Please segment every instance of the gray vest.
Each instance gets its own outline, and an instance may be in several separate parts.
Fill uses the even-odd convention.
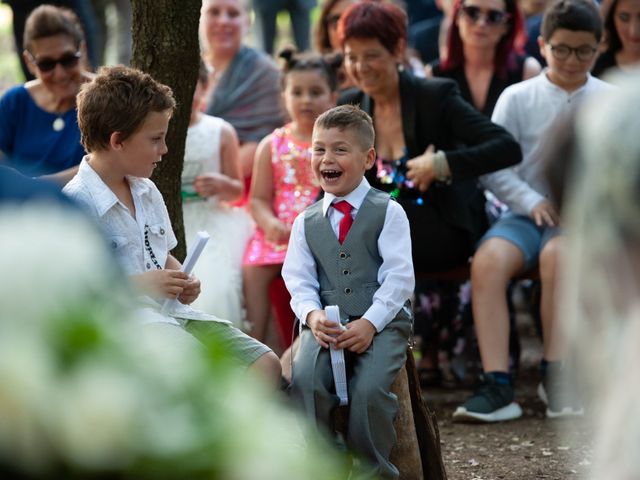
[[[305,235],[307,243],[315,260],[320,288],[320,296],[323,307],[338,304],[343,322],[350,317],[360,318],[372,304],[373,296],[380,286],[377,277],[382,260],[378,250],[378,240],[384,224],[389,195],[371,187],[367,194],[342,245],[332,229],[328,216],[322,214],[322,201],[316,202],[305,211]],[[404,307],[399,313],[406,315]]]

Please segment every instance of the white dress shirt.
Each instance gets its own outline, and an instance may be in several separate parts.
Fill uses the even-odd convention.
[[[126,274],[131,275],[141,274],[157,268],[156,263],[164,269],[168,252],[178,244],[171,226],[169,216],[162,195],[150,179],[135,177],[127,177],[136,209],[135,218],[131,213],[88,163],[85,156],[80,165],[77,175],[64,187],[63,192],[73,198],[95,219],[107,238],[118,262]],[[150,249],[145,247],[145,225],[150,245]],[[153,252],[155,263],[150,253]]]
[[[168,213],[162,195],[150,179],[127,176],[136,210],[134,218],[128,208],[123,204],[89,164],[86,156],[81,162],[77,175],[64,187],[63,192],[78,202],[96,222],[104,233],[118,263],[127,275],[136,275],[165,266],[168,254],[177,244]],[[179,324],[173,317],[186,319],[227,322],[178,302],[173,302],[173,309],[166,315],[158,313],[164,299],[154,299],[145,295],[137,298],[144,307],[137,312],[143,323],[160,322]],[[145,243],[146,237],[149,241],[149,248]]]
[[[408,219],[403,209],[397,202],[390,200],[388,204],[384,224],[377,243],[382,262],[378,272],[377,279],[380,286],[374,295],[372,304],[363,316],[372,323],[379,333],[393,319],[411,296],[415,285],[411,251],[411,239]],[[303,211],[294,222],[282,271],[282,276],[291,295],[291,308],[304,325],[309,313],[314,310],[323,309],[319,294],[319,284],[315,260],[306,241],[304,215]],[[353,206],[351,214],[354,219],[371,186],[364,177],[358,187],[343,198],[325,192],[322,207],[323,214],[328,216],[334,234],[338,237],[339,223],[344,215],[331,206],[334,202],[345,200]]]
[[[575,91],[570,93],[550,81],[545,71],[532,78],[510,86],[499,97],[493,112],[492,121],[508,130],[520,144],[522,150],[523,158],[520,164],[481,177],[481,183],[509,207],[511,211],[517,214],[529,216],[533,208],[548,196],[548,190],[542,170],[541,153],[556,121],[563,115],[567,114],[586,98],[599,92],[608,91],[613,87],[609,84],[589,75],[584,85]]]

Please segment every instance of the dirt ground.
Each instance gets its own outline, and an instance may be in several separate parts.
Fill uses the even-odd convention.
[[[536,390],[539,379],[537,368],[541,353],[541,346],[531,324],[519,321],[522,341],[521,371],[516,386],[517,398],[525,414],[518,420],[494,424],[460,424],[451,422],[452,411],[471,394],[472,390],[458,389],[434,388],[422,391],[428,404],[437,414],[440,431],[443,456],[449,480],[490,480],[497,479],[547,480],[582,479],[590,465],[591,451],[590,433],[580,420],[547,420],[544,414],[545,406],[537,397]]]

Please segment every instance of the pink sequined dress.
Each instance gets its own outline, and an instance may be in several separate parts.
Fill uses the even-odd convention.
[[[311,155],[310,144],[296,139],[291,135],[290,123],[282,128],[276,129],[272,135],[272,160],[274,192],[273,209],[278,219],[290,227],[299,213],[300,213],[316,200],[320,190],[312,172],[310,159]],[[283,264],[288,243],[288,239],[280,243],[273,243],[266,240],[261,229],[257,228],[245,251],[243,264],[248,266],[253,265],[264,265]]]

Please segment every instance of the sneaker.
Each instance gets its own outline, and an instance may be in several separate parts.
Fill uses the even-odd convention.
[[[495,379],[490,375],[485,375],[483,384],[474,393],[463,405],[459,406],[453,414],[453,420],[463,422],[481,422],[486,423],[504,421],[519,418],[522,414],[522,409],[514,400],[514,388],[510,385],[500,385],[495,383]]]
[[[537,392],[539,397],[547,407],[546,410],[546,416],[551,419],[567,417],[582,416],[584,413],[584,408],[578,405],[568,389],[559,383],[550,381],[548,375],[538,386]]]

